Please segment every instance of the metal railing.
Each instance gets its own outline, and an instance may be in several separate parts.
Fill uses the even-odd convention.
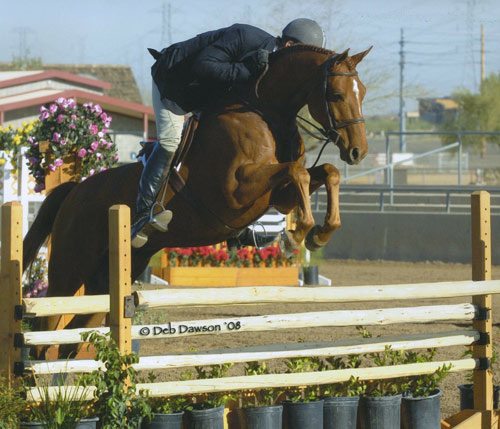
[[[344,164],[344,171],[342,183],[347,183],[352,180],[382,171],[387,171],[385,183],[392,188],[394,187],[394,167],[400,165],[413,162],[418,159],[429,157],[436,154],[455,149],[457,150],[457,185],[462,185],[463,165],[462,160],[463,144],[462,137],[469,136],[500,136],[500,132],[493,131],[489,132],[477,131],[431,131],[407,131],[402,133],[395,131],[387,131],[385,134],[385,157],[386,161],[390,160],[392,155],[390,138],[393,136],[407,135],[424,136],[456,136],[457,141],[447,145],[397,161],[389,162],[385,165],[367,170],[353,175],[349,175],[348,170],[349,168],[347,164]]]
[[[341,210],[347,210],[385,212],[391,212],[400,211],[416,213],[425,213],[432,212],[451,213],[468,212],[470,205],[469,197],[471,193],[480,189],[488,191],[491,196],[491,214],[500,214],[500,187],[479,186],[414,186],[410,185],[391,187],[384,185],[342,185],[341,190]],[[315,193],[312,197],[313,212],[324,212],[326,208],[326,191],[322,190]],[[359,197],[359,201],[346,203],[345,199],[350,196]],[[410,202],[404,201],[410,199]]]

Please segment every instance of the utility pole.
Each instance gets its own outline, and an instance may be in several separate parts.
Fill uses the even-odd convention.
[[[401,28],[400,50],[399,55],[400,53],[400,77],[399,100],[399,130],[400,134],[399,139],[399,152],[406,152],[406,139],[403,133],[406,131],[406,117],[403,93],[404,81],[404,66],[405,62],[404,51],[404,35],[403,28]]]
[[[163,2],[161,12],[162,19],[161,34],[161,43],[162,47],[171,45],[172,41],[171,22],[171,4]]]
[[[484,27],[482,23],[481,25],[481,83],[485,80],[486,76],[485,59],[485,40]]]

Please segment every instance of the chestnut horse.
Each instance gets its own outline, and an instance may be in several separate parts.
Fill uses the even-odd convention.
[[[289,231],[289,238],[296,245],[306,239],[307,247],[314,249],[325,245],[334,231],[340,226],[339,205],[339,171],[331,163],[305,169],[304,145],[297,128],[296,117],[300,109],[307,105],[311,115],[323,128],[324,133],[339,147],[341,159],[350,164],[359,163],[367,153],[367,144],[361,106],[365,91],[356,71],[356,66],[370,50],[350,56],[307,45],[296,45],[271,54],[269,67],[258,83],[256,94],[249,102],[227,103],[224,107],[203,113],[192,144],[179,171],[189,190],[189,198],[168,188],[163,202],[174,214],[167,232],[153,232],[145,246],[132,252],[132,274],[133,280],[144,271],[152,255],[165,247],[201,246],[221,242],[233,236],[273,207],[286,214],[298,206],[296,229]],[[72,296],[83,283],[87,294],[108,294],[108,209],[115,204],[127,204],[133,213],[142,166],[139,162],[114,168],[91,177],[79,184],[69,182],[61,185],[48,195],[24,241],[23,267],[27,268],[50,233],[52,245],[49,266],[49,283],[48,296]],[[314,225],[309,195],[324,184],[327,191],[327,210],[323,225]],[[74,318],[69,327],[89,326],[91,317],[83,315]]]

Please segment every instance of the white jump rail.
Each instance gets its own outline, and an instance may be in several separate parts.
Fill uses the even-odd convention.
[[[339,356],[383,352],[388,345],[393,350],[407,350],[470,345],[481,337],[477,331],[468,329],[462,330],[422,334],[411,334],[373,338],[342,339],[335,342],[286,344],[277,344],[230,349],[206,351],[197,353],[139,357],[139,363],[131,365],[138,371],[146,371],[164,369],[170,369],[194,366],[214,365],[226,363],[237,363],[263,360],[284,359],[294,357],[318,357]],[[103,362],[93,360],[81,359],[83,360],[25,361],[25,369],[35,374],[86,373],[96,370],[105,370]]]
[[[324,287],[250,287],[228,288],[199,288],[181,289],[169,288],[147,291],[138,291],[134,293],[137,307],[144,310],[158,308],[186,306],[203,306],[226,305],[284,303],[332,303],[405,300],[467,297],[471,296],[500,293],[500,280],[490,280],[488,281],[463,281],[407,284],[337,287],[328,288]],[[109,312],[109,295],[35,298],[23,298],[23,312],[25,317],[40,317],[53,315],[102,313]]]
[[[257,287],[186,289],[163,289],[135,292],[136,305],[140,309],[149,309],[165,307],[216,305],[254,304],[277,303],[335,303],[426,299],[464,297],[478,295],[500,293],[500,280],[480,281],[482,282],[466,281],[385,285],[334,287],[329,288],[323,287]]]
[[[164,397],[180,395],[193,395],[205,393],[244,390],[329,384],[348,381],[352,376],[361,380],[385,379],[434,373],[438,369],[444,365],[451,365],[450,372],[466,371],[475,369],[477,365],[476,359],[456,360],[398,365],[387,367],[373,367],[286,374],[273,374],[250,376],[227,377],[215,379],[192,380],[151,383],[138,383],[136,387],[137,391],[143,390],[148,392],[150,397]],[[86,390],[74,386],[60,387],[49,387],[47,393],[49,397],[54,398],[62,391],[80,389],[80,392],[86,393],[85,399],[89,400],[93,399],[94,389],[90,388]],[[27,400],[38,402],[42,399],[41,391],[37,387],[27,390]]]
[[[459,304],[411,307],[388,308],[367,310],[344,310],[253,316],[186,321],[179,321],[155,325],[138,325],[132,326],[132,339],[148,339],[175,338],[199,335],[228,334],[234,333],[322,327],[369,326],[410,323],[422,323],[457,320],[473,320],[477,309],[470,303]],[[71,329],[55,331],[38,331],[23,333],[24,344],[29,346],[40,345],[74,344],[82,341],[80,334],[97,329]],[[98,328],[99,332],[104,333],[108,332],[109,328]]]

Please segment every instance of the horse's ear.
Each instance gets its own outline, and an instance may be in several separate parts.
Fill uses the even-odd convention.
[[[349,48],[344,51],[336,56],[335,58],[335,62],[339,63],[347,59],[349,52]]]
[[[370,52],[373,47],[373,44],[371,47],[364,51],[356,54],[350,57],[355,66],[356,65],[363,60],[364,57]]]

